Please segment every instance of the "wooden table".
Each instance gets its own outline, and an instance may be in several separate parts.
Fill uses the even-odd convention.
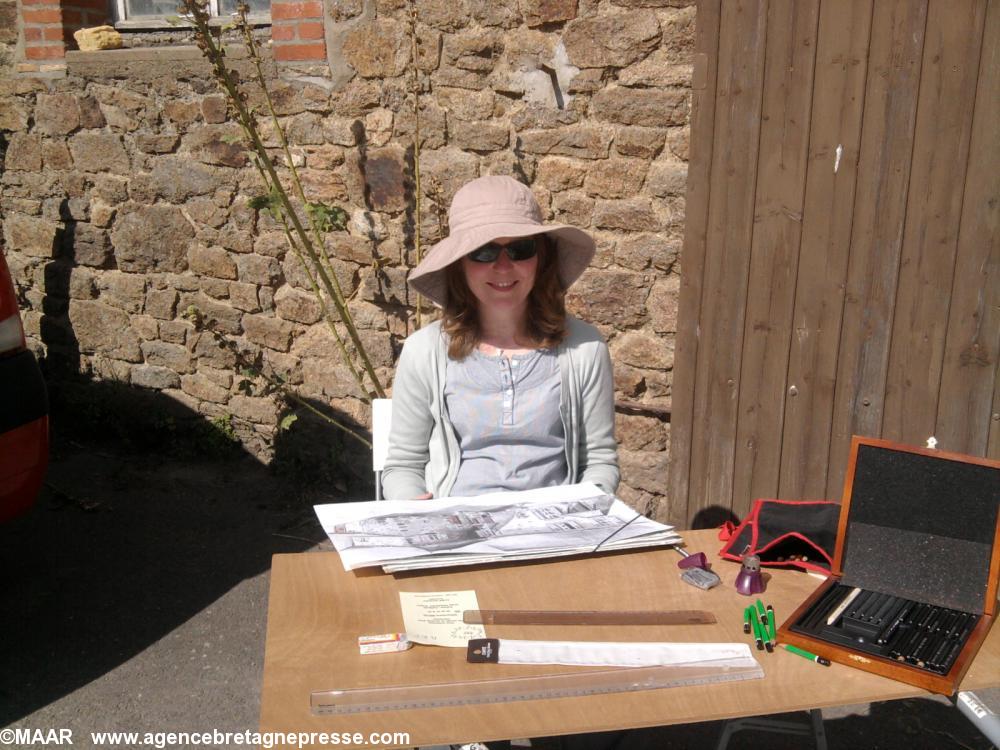
[[[566,609],[708,609],[719,619],[714,625],[550,628],[543,626],[487,626],[488,637],[527,639],[748,642],[742,631],[742,611],[750,600],[736,593],[733,582],[739,566],[715,557],[720,544],[712,531],[684,532],[688,550],[706,552],[724,584],[706,592],[679,581],[678,553],[670,549],[606,554],[547,562],[392,575],[368,570],[345,572],[336,552],[274,555],[272,567],[261,708],[262,732],[406,732],[411,746],[564,734],[704,721],[929,695],[918,688],[836,664],[825,668],[779,649],[773,654],[753,651],[766,673],[765,679],[585,697],[333,716],[311,715],[310,692],[319,690],[440,682],[568,671],[567,667],[467,664],[464,650],[417,646],[404,653],[359,656],[357,635],[402,631],[398,591],[476,590],[481,608]],[[774,571],[762,600],[774,606],[779,624],[819,583],[819,579],[797,571]],[[963,682],[963,690],[1000,686],[1000,629],[995,627]]]

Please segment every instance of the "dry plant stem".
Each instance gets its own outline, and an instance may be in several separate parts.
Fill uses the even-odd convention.
[[[365,350],[341,295],[339,299],[336,290],[322,266],[305,230],[285,191],[281,187],[280,180],[254,125],[253,117],[245,103],[245,98],[237,88],[235,77],[226,67],[223,60],[226,52],[215,43],[204,8],[195,0],[183,0],[184,7],[192,17],[203,52],[213,65],[216,77],[225,90],[233,107],[242,130],[256,153],[266,175],[265,183],[275,188],[273,193],[277,195],[284,213],[292,223],[298,236],[311,260],[316,264],[321,278],[336,307],[361,358],[377,395],[384,398],[384,391]],[[250,48],[250,53],[254,56],[262,87],[266,95],[273,117],[274,111],[260,68],[259,58],[255,45]],[[342,356],[347,363],[351,358],[338,335]],[[367,400],[371,398],[360,377],[359,385]],[[242,17],[244,27],[248,29],[244,13]],[[275,117],[278,132],[283,133]],[[294,169],[289,156],[289,165]]]
[[[416,265],[422,261],[422,248],[420,232],[421,228],[421,187],[419,166],[420,158],[420,87],[419,72],[417,61],[416,5],[412,1],[409,10],[411,45],[411,56],[413,75],[414,115],[414,244]],[[416,302],[416,330],[422,328],[422,312],[423,302],[422,297],[418,292]]]
[[[307,239],[296,214],[292,211],[292,219],[297,231],[302,234],[302,244],[311,261],[316,264],[318,274],[331,298],[370,379],[378,397],[384,398],[385,394],[358,333],[335,273],[327,273],[316,251],[317,246],[327,265],[332,268],[319,225],[310,213],[309,218],[315,241],[315,248]],[[246,6],[240,4],[240,27],[262,91],[285,157],[297,196],[304,206],[308,203],[283,130],[280,124],[264,75],[258,49],[246,17]],[[283,202],[289,203],[281,190]],[[269,162],[265,162],[272,173]],[[362,382],[362,390],[367,394]]]

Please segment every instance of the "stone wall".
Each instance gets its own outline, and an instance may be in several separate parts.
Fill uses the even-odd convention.
[[[676,0],[523,0],[519,3],[431,0],[416,3],[417,65],[411,65],[410,6],[401,0],[342,2],[326,6],[326,47],[333,64],[271,71],[276,104],[310,198],[340,205],[350,213],[349,232],[328,235],[339,279],[356,292],[351,307],[385,381],[413,320],[404,278],[412,263],[414,100],[418,89],[423,239],[426,248],[445,231],[447,205],[457,188],[479,174],[512,174],[530,184],[549,219],[583,227],[598,239],[596,262],[569,294],[570,309],[605,332],[613,353],[618,399],[640,407],[618,409],[624,499],[653,510],[666,485],[669,407],[686,169],[694,7]],[[231,355],[183,316],[191,305],[214,319],[221,330],[288,376],[303,396],[364,424],[368,413],[344,370],[303,274],[273,223],[247,206],[261,185],[244,152],[232,142],[237,130],[207,69],[192,48],[162,47],[68,55],[66,75],[45,78],[7,74],[0,78],[0,136],[5,144],[0,200],[4,252],[23,293],[27,333],[38,352],[95,377],[157,392],[207,418],[231,415],[246,446],[267,456],[279,413],[273,398],[242,394]],[[272,129],[264,125],[270,146],[278,146]]]

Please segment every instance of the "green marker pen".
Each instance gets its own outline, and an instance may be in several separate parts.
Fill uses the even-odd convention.
[[[762,633],[762,625],[756,617],[752,617],[751,619],[756,648],[759,650],[764,650],[764,639]]]
[[[766,610],[769,629],[769,634],[772,645],[776,644],[776,632],[774,611],[771,605],[768,605]]]
[[[748,607],[744,609],[743,617],[744,615],[743,630],[745,634],[751,634],[751,619],[753,611],[753,607]]]
[[[805,650],[789,644],[781,644],[786,650],[792,653],[815,662],[824,666],[830,666],[831,664],[830,660],[811,653]]]

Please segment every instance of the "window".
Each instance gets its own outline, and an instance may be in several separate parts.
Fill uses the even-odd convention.
[[[120,29],[157,28],[174,28],[166,20],[179,14],[179,0],[115,0],[116,21],[115,26]],[[270,24],[270,0],[245,0],[250,9],[249,20],[254,25]],[[211,15],[219,18],[219,23],[227,23],[231,14],[235,12],[238,0],[209,0],[209,7]]]

